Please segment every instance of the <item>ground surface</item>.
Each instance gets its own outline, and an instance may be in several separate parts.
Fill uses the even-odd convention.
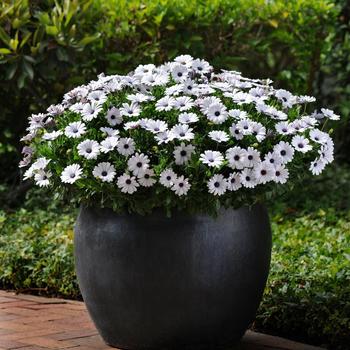
[[[61,299],[46,298],[0,291],[0,350],[16,349],[25,350],[62,349],[69,349],[102,350],[113,349],[103,343],[88,315],[84,303],[76,301],[72,301]],[[237,349],[242,350],[321,350],[319,348],[295,342],[280,338],[248,331]]]

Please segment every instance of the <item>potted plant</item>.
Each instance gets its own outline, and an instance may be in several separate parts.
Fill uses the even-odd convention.
[[[268,274],[271,250],[271,234],[268,216],[263,201],[299,179],[308,169],[316,176],[333,160],[333,141],[323,128],[327,119],[336,120],[340,117],[330,110],[312,111],[309,106],[315,99],[309,96],[296,96],[285,90],[273,88],[270,80],[249,79],[234,71],[215,72],[208,62],[183,54],[170,62],[157,67],[153,64],[141,65],[126,76],[101,74],[98,79],[66,93],[61,104],[50,106],[45,113],[33,115],[29,118],[28,134],[22,139],[27,143],[20,166],[30,166],[24,173],[24,179],[33,178],[36,184],[78,201],[82,205],[75,229],[75,253],[77,274],[82,294],[92,318],[105,341],[112,346],[128,349],[175,348],[182,346],[206,346],[210,348],[234,343],[239,340],[253,319],[261,298]]]

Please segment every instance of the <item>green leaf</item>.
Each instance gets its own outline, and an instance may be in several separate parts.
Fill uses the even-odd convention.
[[[59,31],[57,27],[53,25],[46,25],[45,28],[47,34],[50,35],[54,36],[58,34]]]
[[[7,55],[7,54],[11,54],[12,52],[12,51],[6,48],[0,48],[0,54]]]
[[[3,42],[9,46],[10,44],[10,42],[11,38],[9,36],[1,26],[0,27],[0,38]]]
[[[94,41],[100,37],[100,35],[98,32],[97,34],[89,36],[85,36],[84,38],[79,41],[77,45],[80,46],[85,46]]]
[[[28,75],[31,80],[33,79],[34,75],[34,73],[32,65],[26,61],[23,61],[23,66],[24,72]]]

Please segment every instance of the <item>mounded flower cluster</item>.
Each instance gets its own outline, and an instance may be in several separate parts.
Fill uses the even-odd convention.
[[[320,174],[328,163],[333,161],[333,141],[324,129],[326,119],[338,120],[339,116],[329,109],[310,111],[308,105],[316,100],[309,96],[296,96],[286,90],[273,88],[270,80],[249,79],[234,71],[222,71],[216,74],[208,62],[184,54],[169,62],[157,67],[153,64],[141,65],[128,75],[99,76],[97,80],[76,88],[66,94],[61,104],[50,106],[45,113],[33,115],[29,118],[28,134],[21,139],[28,144],[23,150],[24,158],[19,167],[31,166],[24,173],[24,179],[33,178],[37,186],[54,188],[59,192],[71,192],[80,201],[110,206],[117,210],[145,212],[155,207],[177,208],[190,208],[200,211],[216,210],[220,205],[237,206],[255,201],[261,193],[273,191],[277,184],[283,184],[298,177],[308,169],[315,175]]]

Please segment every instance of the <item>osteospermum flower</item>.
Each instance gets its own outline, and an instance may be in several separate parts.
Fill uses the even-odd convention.
[[[252,169],[245,168],[240,174],[240,177],[241,183],[244,187],[249,188],[254,188],[257,184],[256,178],[255,175],[255,171]]]
[[[63,183],[73,184],[75,182],[79,179],[80,179],[83,171],[82,170],[81,166],[78,164],[73,164],[66,167],[61,174],[60,178]]]
[[[240,173],[231,173],[227,179],[227,189],[230,191],[236,191],[242,187],[241,180],[241,178]]]
[[[186,195],[189,190],[191,186],[188,180],[183,175],[178,177],[174,180],[173,186],[171,188],[175,193],[177,195],[181,197],[181,196]]]
[[[46,171],[42,169],[40,169],[35,173],[34,178],[34,179],[36,183],[39,187],[45,187],[49,186],[50,182],[50,180],[49,180],[52,175],[53,174],[49,171]]]
[[[271,163],[267,161],[264,161],[259,163],[253,168],[254,172],[254,176],[258,184],[264,184],[272,180],[275,176],[274,167]]]
[[[194,146],[190,144],[186,145],[183,143],[181,143],[180,146],[176,146],[173,153],[174,154],[175,162],[177,165],[181,165],[185,164],[190,160],[192,155],[194,152],[195,148]]]
[[[177,179],[177,175],[175,173],[172,169],[166,169],[162,171],[160,175],[159,182],[164,186],[169,188],[173,186],[176,179]]]
[[[309,140],[303,136],[297,135],[293,137],[292,141],[292,145],[295,149],[296,150],[300,152],[305,153],[311,150],[312,148],[313,147],[309,144]]]
[[[61,130],[57,130],[59,131],[54,131],[45,133],[42,137],[45,141],[46,140],[51,141],[56,139],[63,134],[63,131]]]
[[[184,112],[182,113],[180,113],[178,118],[178,122],[182,124],[188,124],[197,122],[199,120],[198,116],[194,113],[190,113]]]
[[[138,181],[140,185],[145,187],[149,187],[153,186],[156,182],[156,180],[154,177],[155,175],[153,169],[146,169],[142,175],[138,177]]]
[[[86,132],[86,126],[84,123],[80,122],[73,122],[66,126],[64,133],[67,137],[72,138],[78,138],[85,134]]]
[[[220,124],[224,122],[227,119],[228,115],[227,111],[225,106],[220,103],[215,103],[211,105],[210,105],[208,109],[206,114],[209,120],[216,124]]]
[[[114,107],[110,108],[112,109],[109,109],[106,115],[106,118],[110,126],[114,126],[118,125],[122,123],[123,119],[121,115],[120,110]]]
[[[200,161],[204,164],[208,165],[210,167],[220,167],[224,161],[224,158],[220,152],[208,150],[209,151],[206,151],[200,155]]]
[[[219,196],[223,195],[226,191],[228,186],[227,181],[222,174],[215,174],[208,182],[207,184],[209,192],[217,196]]]
[[[321,108],[321,112],[323,115],[325,117],[331,120],[340,120],[340,116],[334,113],[334,111],[330,110],[331,109]]]
[[[100,152],[103,153],[107,153],[113,150],[117,146],[118,142],[118,137],[114,136],[110,136],[100,142]]]
[[[131,194],[137,191],[137,189],[139,186],[138,182],[136,181],[136,177],[134,176],[130,176],[130,175],[125,173],[125,174],[122,175],[118,177],[117,182],[117,186],[120,188],[121,192]]]
[[[93,176],[103,181],[104,182],[112,182],[116,174],[115,168],[111,163],[107,162],[102,162],[100,163],[94,167],[93,172]]]
[[[175,103],[175,99],[174,98],[169,96],[165,96],[157,101],[156,106],[156,110],[159,111],[169,111],[173,108]]]
[[[194,104],[193,100],[189,97],[185,96],[182,96],[175,98],[174,104],[174,108],[175,108],[181,111],[186,111],[192,108]]]
[[[194,137],[193,129],[188,126],[190,125],[184,124],[176,124],[170,131],[170,137],[173,139],[186,140],[188,141],[193,139]]]
[[[100,152],[100,148],[99,143],[93,140],[90,140],[88,139],[82,142],[77,146],[78,154],[86,158],[87,159],[96,159]]]
[[[247,154],[246,150],[240,147],[236,146],[236,147],[229,148],[226,152],[226,158],[230,167],[233,169],[243,169],[247,164],[246,157],[247,159]]]
[[[147,155],[136,153],[135,155],[130,158],[129,159],[127,165],[128,163],[128,170],[130,170],[134,175],[138,176],[142,176],[145,172],[148,169],[150,160],[149,159]]]
[[[222,131],[210,131],[208,135],[212,140],[217,142],[219,143],[223,142],[227,142],[229,140],[229,136],[226,132]]]
[[[135,151],[135,142],[130,138],[120,138],[117,147],[117,149],[120,154],[126,156],[132,155]]]
[[[277,183],[283,184],[287,182],[289,176],[289,172],[287,168],[283,165],[278,165],[274,167],[274,171],[273,180]]]
[[[132,117],[137,116],[139,115],[141,111],[140,106],[136,103],[127,104],[129,103],[123,103],[121,108],[120,109],[120,115],[123,116]]]
[[[85,121],[90,121],[96,118],[97,118],[98,114],[102,111],[102,107],[100,104],[93,102],[92,103],[88,103],[84,105],[82,112],[81,110],[82,118]]]
[[[280,156],[282,160],[282,164],[285,164],[291,162],[293,158],[294,154],[294,148],[288,143],[284,141],[281,141],[274,147],[273,152],[274,153]]]

